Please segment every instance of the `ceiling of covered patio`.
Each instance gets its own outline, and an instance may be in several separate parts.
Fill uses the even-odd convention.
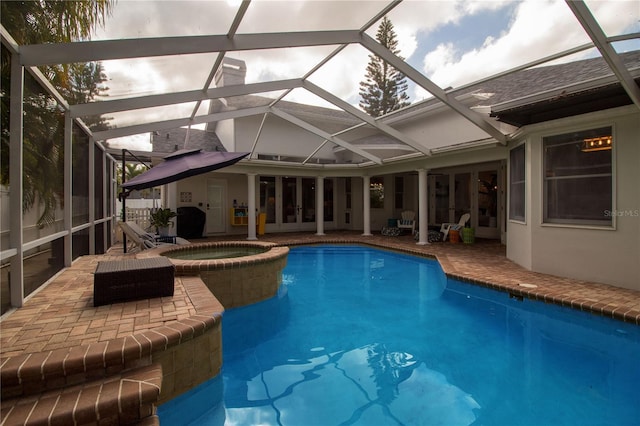
[[[640,11],[635,2],[588,1],[546,2],[367,1],[241,1],[185,2],[169,1],[116,3],[112,14],[90,40],[71,43],[18,46],[3,26],[2,37],[20,53],[21,62],[43,83],[45,65],[101,62],[109,79],[107,96],[90,103],[76,104],[58,94],[60,103],[77,120],[98,114],[109,118],[110,129],[94,132],[94,139],[115,147],[112,141],[183,127],[201,128],[208,123],[250,116],[283,120],[317,136],[317,143],[306,147],[308,155],[297,163],[301,166],[313,162],[314,155],[326,143],[337,151],[349,151],[362,158],[362,164],[380,164],[406,157],[431,156],[435,150],[474,144],[507,144],[513,130],[477,106],[482,97],[493,95],[475,89],[526,70],[590,58],[601,58],[606,64],[607,85],[615,84],[640,109],[637,61],[630,67],[621,54],[640,49]],[[369,55],[379,56],[407,77],[411,106],[380,117],[371,117],[359,107],[359,83],[364,80]],[[464,140],[445,140],[439,145],[423,143],[404,130],[402,121],[444,107],[477,130]],[[247,64],[244,84],[215,87],[215,77],[225,62],[233,64],[235,59]],[[376,41],[377,26],[385,15],[391,20],[398,36],[400,53],[396,56]],[[294,105],[303,104],[335,112],[325,128],[314,119],[314,109],[302,110]],[[544,87],[544,94],[586,83],[578,73],[570,84],[562,79]],[[244,162],[257,161],[261,140],[257,133],[254,150]],[[377,144],[385,144],[399,149],[366,149]],[[223,100],[221,108],[210,108],[215,100]]]

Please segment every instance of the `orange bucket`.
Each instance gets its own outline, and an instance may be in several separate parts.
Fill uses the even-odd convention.
[[[459,231],[457,230],[450,230],[448,234],[449,235],[449,239],[451,243],[458,243],[460,242],[460,238]]]

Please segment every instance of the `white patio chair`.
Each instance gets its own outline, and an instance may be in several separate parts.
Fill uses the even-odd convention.
[[[163,238],[156,234],[146,231],[142,228],[136,223],[132,221],[127,221],[126,224],[130,231],[136,235],[137,239],[141,240],[144,244],[145,248],[154,248],[160,245],[169,244],[174,244],[171,242],[169,242],[167,238]],[[170,237],[171,240],[175,241],[175,244],[188,244],[191,242],[181,237]],[[123,230],[124,233],[124,227]]]
[[[440,231],[443,234],[442,239],[443,242],[447,240],[448,234],[450,230],[458,230],[462,229],[470,218],[470,214],[465,212],[461,217],[458,223],[442,223]]]
[[[401,214],[401,219],[397,219],[397,227],[401,229],[410,229],[413,235],[415,231],[415,212],[411,211],[403,211]]]
[[[118,224],[122,230],[127,242],[126,249],[127,252],[132,252],[141,251],[151,247],[147,246],[150,241],[144,238],[143,238],[130,227],[129,224],[121,221]]]

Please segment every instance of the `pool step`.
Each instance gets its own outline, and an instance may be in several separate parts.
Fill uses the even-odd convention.
[[[159,363],[135,369],[110,377],[67,388],[44,392],[40,394],[6,400],[2,400],[2,426],[18,425],[85,424],[110,424],[151,426],[160,424],[155,412],[155,403],[160,395],[162,380],[162,368]]]
[[[102,379],[138,367],[151,364],[154,353],[163,351],[203,334],[220,320],[210,316],[196,315],[174,322],[169,326],[163,326],[121,338],[68,348],[64,348],[48,351],[28,353],[3,359],[0,367],[1,397],[2,401],[11,398],[22,397]]]

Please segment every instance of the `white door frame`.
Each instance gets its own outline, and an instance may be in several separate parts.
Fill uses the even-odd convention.
[[[493,238],[497,239],[501,238],[503,217],[505,209],[504,206],[505,198],[500,194],[504,194],[504,188],[500,188],[504,183],[504,168],[500,162],[491,162],[431,171],[433,175],[429,176],[428,182],[429,200],[429,214],[428,223],[433,226],[441,224],[436,222],[436,177],[447,180],[449,185],[448,200],[448,221],[455,224],[460,218],[456,217],[455,176],[458,174],[470,173],[470,189],[471,193],[470,208],[471,217],[470,221],[470,225],[475,228],[475,235],[482,238]],[[497,175],[498,194],[497,197],[497,216],[495,219],[495,227],[485,226],[480,226],[480,222],[484,224],[484,217],[482,222],[479,217],[479,192],[480,188],[479,177],[479,173],[489,171],[495,171]]]

